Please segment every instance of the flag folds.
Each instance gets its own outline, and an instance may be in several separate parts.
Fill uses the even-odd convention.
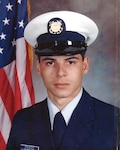
[[[34,104],[34,92],[33,88],[32,81],[30,66],[30,60],[28,56],[29,50],[28,46],[25,40],[23,35],[25,26],[28,22],[28,0],[0,0],[0,149],[5,150],[6,144],[8,139],[11,126],[11,122],[16,111],[22,108],[24,108]]]

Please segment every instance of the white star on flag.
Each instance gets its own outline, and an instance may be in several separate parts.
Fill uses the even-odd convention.
[[[19,27],[25,28],[24,27],[24,23],[22,19],[19,23],[18,21],[19,25]]]
[[[10,20],[6,18],[3,20],[4,24],[5,25],[9,25],[9,22]]]
[[[18,2],[17,0],[18,4],[22,4],[21,3],[22,0],[18,0]]]
[[[12,45],[13,46],[17,45],[16,44],[15,38],[14,40],[13,38]]]
[[[6,34],[2,33],[0,36],[1,40],[5,40],[6,38]]]
[[[13,4],[12,6],[9,2],[7,6],[6,4],[7,11],[11,10],[12,11]]]
[[[0,54],[3,54],[3,48],[0,47]]]

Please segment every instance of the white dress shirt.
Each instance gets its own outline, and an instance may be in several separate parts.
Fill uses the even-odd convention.
[[[65,120],[67,126],[69,122],[69,121],[74,110],[81,98],[83,92],[83,88],[82,87],[78,95],[66,106],[64,108],[61,112]],[[50,99],[48,96],[47,101],[49,112],[51,125],[51,129],[53,130],[53,126],[54,118],[56,114],[56,113],[60,111],[53,103]]]

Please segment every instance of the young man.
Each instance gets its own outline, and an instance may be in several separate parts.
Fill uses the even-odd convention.
[[[75,12],[67,11],[57,11],[53,12],[49,12],[39,16],[32,20],[27,26],[25,30],[25,37],[28,42],[35,48],[35,52],[38,57],[36,64],[38,75],[41,76],[46,87],[48,95],[46,99],[39,103],[31,107],[18,111],[14,118],[10,135],[7,146],[7,150],[58,150],[56,149],[63,150],[118,150],[119,146],[119,124],[118,116],[119,110],[113,106],[105,103],[94,98],[89,95],[82,86],[82,79],[84,75],[88,72],[89,68],[89,58],[85,54],[87,47],[94,42],[98,34],[98,29],[95,23],[89,18],[81,14]]]

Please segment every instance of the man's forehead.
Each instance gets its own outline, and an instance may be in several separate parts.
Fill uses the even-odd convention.
[[[41,56],[40,59],[43,60],[49,60],[52,59],[50,60],[54,59],[52,60],[63,59],[63,60],[70,59],[76,59],[81,58],[81,55],[80,54],[77,54],[73,55],[66,55],[52,56]]]

